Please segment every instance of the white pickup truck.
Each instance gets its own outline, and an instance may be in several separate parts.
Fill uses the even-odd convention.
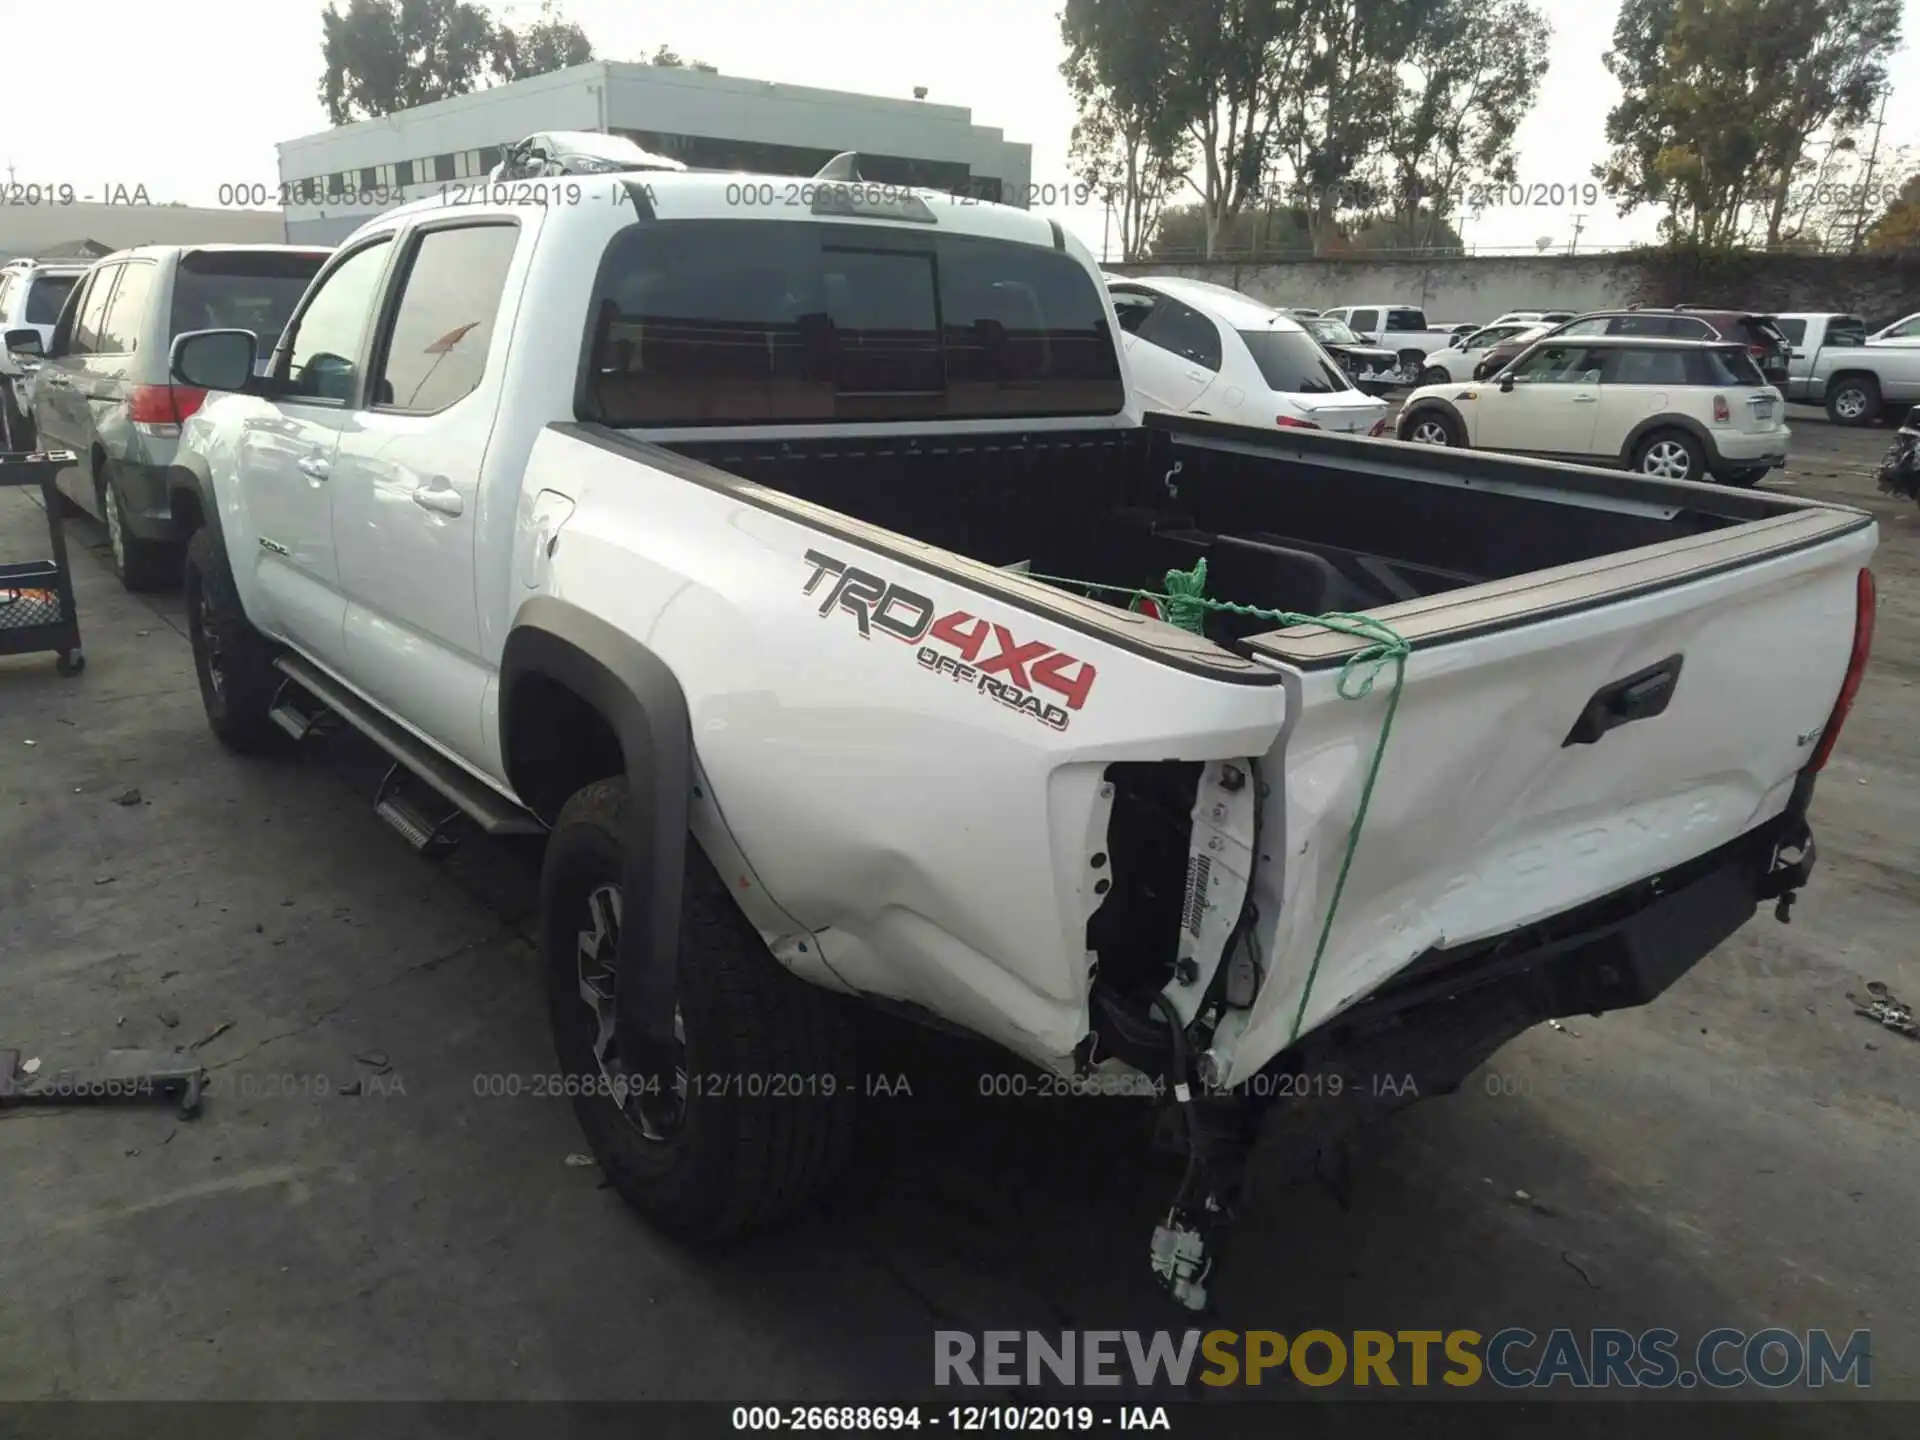
[[[377,808],[412,844],[432,852],[467,829],[546,836],[539,938],[557,1044],[593,1154],[628,1201],[676,1233],[724,1237],[793,1207],[832,1172],[862,1083],[842,1005],[854,996],[989,1040],[1060,1090],[1143,1096],[1191,1167],[1151,1253],[1163,1283],[1198,1304],[1210,1229],[1265,1166],[1308,1172],[1355,1127],[1459,1083],[1509,1038],[1548,1018],[1645,1004],[1770,901],[1784,909],[1813,864],[1806,808],[1866,662],[1877,529],[1868,514],[1799,499],[1313,432],[1141,415],[1130,397],[1112,304],[1084,247],[1040,214],[884,187],[693,173],[527,181],[456,209],[425,201],[382,214],[341,244],[257,377],[251,333],[200,331],[173,344],[175,380],[218,392],[183,427],[171,503],[194,532],[185,577],[189,634],[211,728],[230,749],[250,752],[345,721],[394,757]]]
[[[1898,419],[1907,409],[1920,404],[1920,349],[1900,342],[1868,339],[1864,320],[1857,315],[1836,313],[1794,313],[1773,317],[1791,344],[1788,379],[1783,387],[1787,400],[1824,406],[1835,423],[1856,426],[1872,425],[1886,414]]]
[[[1408,384],[1417,383],[1427,356],[1433,351],[1447,347],[1455,337],[1454,329],[1430,324],[1422,308],[1375,303],[1355,306],[1342,306],[1323,312],[1323,317],[1339,318],[1364,340],[1395,352],[1399,360],[1401,377]]]

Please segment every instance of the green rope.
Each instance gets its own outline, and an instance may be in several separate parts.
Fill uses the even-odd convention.
[[[1286,628],[1311,624],[1369,642],[1344,662],[1335,688],[1344,699],[1361,700],[1371,694],[1376,678],[1390,662],[1394,667],[1394,679],[1374,751],[1366,774],[1334,889],[1292,1022],[1288,1044],[1297,1039],[1354,860],[1403,689],[1410,643],[1390,626],[1368,615],[1342,612],[1315,615],[1249,606],[1205,597],[1206,561],[1203,556],[1190,571],[1168,570],[1163,593],[1099,584],[1068,578],[1028,573],[1026,578],[1079,587],[1083,590],[1132,595],[1128,609],[1138,611],[1143,601],[1153,600],[1169,624],[1200,635],[1207,613],[1224,613],[1268,621]]]

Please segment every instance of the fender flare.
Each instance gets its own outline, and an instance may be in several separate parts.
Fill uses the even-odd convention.
[[[648,1063],[657,1068],[671,1043],[694,762],[685,692],[668,666],[642,643],[597,616],[549,596],[535,596],[520,606],[506,640],[501,665],[499,718],[501,755],[512,755],[512,695],[521,678],[537,674],[567,686],[607,718],[621,744],[629,791],[625,840],[626,868],[618,962],[628,982],[617,987],[618,1023],[654,1052]]]
[[[204,457],[196,453],[183,451],[177,453],[168,473],[166,489],[170,510],[177,514],[181,495],[190,496],[201,518],[203,526],[211,530],[218,545],[225,551],[225,538],[212,480]]]
[[[1633,457],[1642,440],[1656,430],[1673,429],[1684,431],[1697,441],[1704,450],[1710,468],[1723,462],[1720,452],[1710,433],[1697,421],[1688,416],[1669,414],[1647,418],[1637,425],[1628,434],[1619,453],[1619,462],[1623,467],[1631,466]]]

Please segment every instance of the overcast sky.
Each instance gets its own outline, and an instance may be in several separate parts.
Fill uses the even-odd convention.
[[[275,143],[326,128],[318,94],[321,0],[71,0],[65,4],[9,3],[0,42],[8,54],[8,108],[0,152],[18,184],[72,184],[81,195],[140,184],[154,200],[214,205],[221,183],[278,183]],[[1073,113],[1059,70],[1058,0],[717,0],[698,7],[644,0],[564,0],[564,12],[583,27],[603,58],[641,60],[663,42],[735,76],[905,97],[924,84],[931,100],[971,107],[975,120],[1032,145],[1034,184],[1066,182],[1066,149]],[[1556,29],[1544,97],[1520,131],[1520,179],[1527,184],[1584,183],[1604,151],[1603,120],[1617,92],[1600,59],[1610,41],[1618,0],[1540,0]],[[1475,245],[1529,247],[1545,236],[1563,247],[1575,223],[1566,206],[1493,210],[1463,227]],[[1894,69],[1911,77],[1889,107],[1885,144],[1920,144],[1920,0],[1908,0],[1907,47]],[[1605,198],[1585,216],[1582,244],[1652,239],[1655,214],[1619,218]],[[1098,207],[1060,217],[1098,251],[1102,219]],[[533,2],[492,7],[497,17],[528,18],[539,9]]]

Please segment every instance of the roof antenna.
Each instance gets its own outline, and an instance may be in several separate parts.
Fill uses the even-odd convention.
[[[837,154],[811,178],[823,181],[860,182],[862,178],[859,172],[859,156],[857,152],[848,151]]]

